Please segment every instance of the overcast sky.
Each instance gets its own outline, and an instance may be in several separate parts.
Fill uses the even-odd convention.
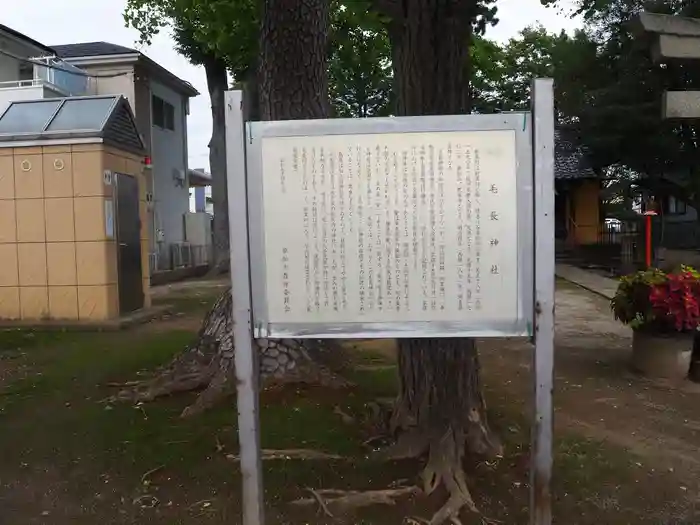
[[[54,2],[43,0],[23,0],[12,2],[12,9],[4,9],[0,22],[47,45],[53,45],[97,41],[106,41],[134,48],[138,34],[133,30],[125,28],[122,15],[126,0],[61,0]],[[176,75],[192,83],[202,94],[191,101],[191,110],[188,122],[189,150],[190,168],[208,167],[208,143],[211,131],[211,123],[206,81],[203,69],[193,66],[175,52],[169,35],[162,34],[155,38],[153,44],[141,51]],[[498,0],[500,24],[488,30],[487,36],[502,41],[515,35],[526,26],[540,22],[551,31],[568,30],[578,27],[579,23],[556,10],[543,8],[538,0]]]

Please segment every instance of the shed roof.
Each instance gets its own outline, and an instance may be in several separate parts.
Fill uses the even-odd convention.
[[[0,147],[11,147],[19,141],[51,141],[99,138],[105,143],[141,155],[145,150],[144,144],[136,126],[134,116],[127,100],[121,95],[109,95],[30,100],[12,102],[0,116]]]

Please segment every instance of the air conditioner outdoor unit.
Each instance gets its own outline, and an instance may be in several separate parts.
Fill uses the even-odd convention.
[[[181,169],[175,168],[173,168],[172,175],[175,182],[176,186],[183,187],[184,187],[185,181],[185,171]]]

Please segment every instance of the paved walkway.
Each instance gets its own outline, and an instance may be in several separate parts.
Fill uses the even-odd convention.
[[[224,288],[230,285],[230,279],[228,275],[225,276],[212,278],[198,278],[185,280],[151,287],[151,297],[159,297],[167,295],[177,291],[191,289]]]
[[[618,281],[614,279],[603,276],[592,271],[583,269],[567,264],[558,263],[556,266],[556,276],[597,294],[607,299],[613,299],[618,286]]]

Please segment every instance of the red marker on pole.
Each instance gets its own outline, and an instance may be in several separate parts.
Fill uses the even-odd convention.
[[[652,216],[656,216],[657,214],[654,210],[643,212],[644,217],[645,215],[646,229],[645,257],[645,264],[647,268],[651,268],[652,258]]]

